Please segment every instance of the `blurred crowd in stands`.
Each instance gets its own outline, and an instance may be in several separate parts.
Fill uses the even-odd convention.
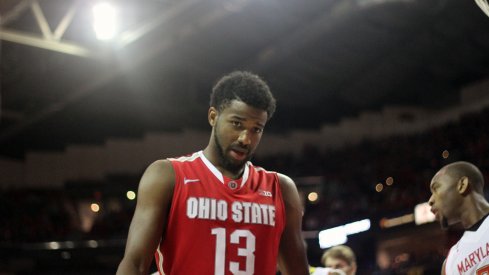
[[[472,162],[479,166],[487,180],[489,175],[489,108],[478,113],[466,114],[458,120],[413,136],[395,136],[382,140],[368,141],[334,150],[323,151],[313,144],[305,147],[301,156],[284,154],[264,157],[257,155],[253,162],[268,169],[284,173],[295,179],[299,186],[303,177],[320,177],[320,184],[313,186],[319,193],[319,200],[314,203],[305,202],[304,230],[317,230],[360,219],[411,213],[416,204],[427,201],[430,195],[429,182],[435,171],[447,163],[459,160],[464,160]],[[125,239],[136,201],[126,199],[125,190],[109,191],[118,188],[116,182],[104,191],[84,190],[83,183],[76,188],[57,190],[1,190],[0,195],[0,243],[22,243],[52,241],[101,239]],[[101,210],[92,216],[81,213],[80,207],[98,201]],[[139,175],[129,175],[136,192]],[[387,177],[392,177],[392,184],[387,186],[386,181]],[[375,186],[382,183],[383,190],[378,192]]]
[[[489,172],[489,109],[485,109],[480,113],[466,114],[458,121],[434,128],[422,134],[410,136],[396,136],[381,140],[365,141],[359,144],[337,150],[322,152],[313,145],[304,148],[302,156],[298,158],[290,155],[280,155],[259,159],[258,163],[271,170],[282,171],[294,178],[309,176],[322,176],[320,199],[314,204],[306,204],[306,208],[304,229],[309,230],[334,226],[346,221],[395,213],[403,214],[411,212],[416,204],[427,201],[430,195],[429,184],[432,177],[439,168],[448,163],[459,160],[466,160],[478,165],[488,180]],[[377,192],[375,186],[382,184],[382,191]],[[391,186],[385,183],[388,177],[392,178]],[[308,224],[309,216],[313,221]]]

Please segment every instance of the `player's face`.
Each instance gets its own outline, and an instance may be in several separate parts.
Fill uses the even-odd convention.
[[[224,168],[233,172],[238,172],[252,156],[261,139],[262,135],[268,116],[266,111],[252,107],[243,102],[237,100],[233,100],[228,107],[217,113],[214,126],[214,141],[218,151],[220,160],[220,165]]]
[[[435,214],[436,218],[441,224],[442,228],[446,228],[450,225],[454,224],[460,221],[460,202],[461,204],[460,195],[457,191],[457,187],[456,180],[446,173],[446,170],[442,169],[434,176],[430,184],[430,188],[432,194],[429,200],[429,203],[431,207],[431,211]]]
[[[351,275],[355,274],[355,268],[347,263],[345,260],[338,258],[328,257],[325,262],[325,266],[330,268],[337,269],[344,271],[346,275]]]

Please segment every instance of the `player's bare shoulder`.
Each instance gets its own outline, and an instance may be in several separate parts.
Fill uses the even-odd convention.
[[[279,173],[277,173],[277,177],[278,177],[281,188],[291,188],[296,189],[296,186],[294,182],[289,176]]]
[[[165,159],[155,161],[148,166],[143,175],[140,182],[139,189],[139,194],[143,193],[147,196],[167,197],[173,193],[175,182],[175,173],[172,165],[170,161]]]
[[[294,182],[291,178],[286,175],[279,173],[277,173],[282,194],[284,200],[288,201],[291,199],[295,200],[297,198],[298,194],[297,188]]]

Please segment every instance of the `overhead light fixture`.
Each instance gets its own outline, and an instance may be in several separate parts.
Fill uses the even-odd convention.
[[[102,40],[110,40],[115,36],[117,28],[117,16],[115,7],[111,3],[107,2],[99,2],[94,5],[92,9],[93,13],[93,28],[95,32],[97,39]]]
[[[311,192],[308,194],[308,198],[309,202],[313,203],[317,202],[318,198],[319,198],[319,196],[317,192]]]
[[[127,191],[126,193],[126,197],[130,200],[134,200],[136,198],[136,194],[135,192],[130,190],[131,191]]]
[[[424,202],[419,204],[415,206],[414,212],[414,216],[415,224],[419,225],[432,222],[436,220],[436,216],[431,212],[431,207],[428,202]]]
[[[368,218],[363,220],[354,222],[346,224],[336,227],[320,231],[318,235],[319,243],[320,248],[324,249],[329,247],[346,243],[348,239],[347,236],[370,230],[371,222]]]
[[[414,221],[414,214],[407,214],[402,216],[391,218],[382,218],[379,223],[380,227],[383,228],[389,228],[406,224],[410,223]]]

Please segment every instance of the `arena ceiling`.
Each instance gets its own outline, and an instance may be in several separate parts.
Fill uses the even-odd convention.
[[[353,117],[366,110],[379,110],[386,105],[403,105],[442,108],[457,103],[460,88],[489,76],[489,20],[473,1],[457,0],[225,0],[177,0],[113,1],[118,8],[120,25],[118,34],[112,41],[99,41],[95,39],[91,25],[91,7],[94,1],[50,0],[0,0],[1,80],[0,156],[22,158],[29,150],[61,150],[68,144],[101,143],[111,137],[137,137],[152,131],[176,131],[188,128],[207,129],[206,116],[210,89],[216,79],[223,74],[236,69],[250,70],[263,76],[269,83],[278,100],[278,110],[267,131],[285,132],[294,129],[317,129],[325,123],[335,123],[345,117]]]

